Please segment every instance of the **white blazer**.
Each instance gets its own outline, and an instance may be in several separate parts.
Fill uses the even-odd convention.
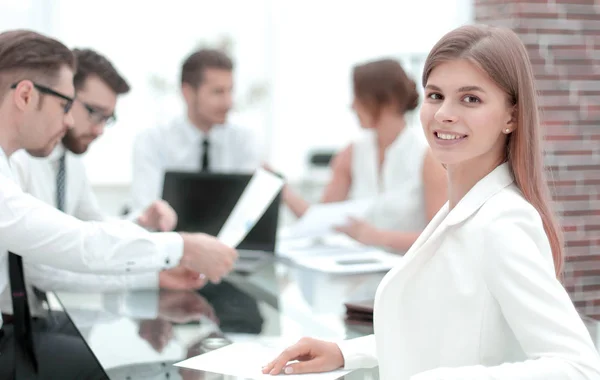
[[[446,204],[429,224],[398,266],[385,275],[375,296],[374,335],[346,341],[339,343],[347,369],[379,366],[380,379],[385,380],[500,380],[567,380],[600,379],[600,356],[567,293],[556,278],[550,246],[538,212],[522,196],[515,184],[508,164],[502,164],[475,185],[452,211]]]

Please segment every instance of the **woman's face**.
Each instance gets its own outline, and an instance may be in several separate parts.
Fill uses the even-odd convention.
[[[455,165],[470,161],[486,165],[493,161],[497,161],[503,158],[507,134],[512,132],[516,126],[513,116],[512,108],[507,101],[507,95],[489,76],[473,63],[462,59],[442,63],[433,69],[427,81],[425,89],[425,100],[420,113],[420,117],[423,129],[433,153],[440,162],[448,166]]]

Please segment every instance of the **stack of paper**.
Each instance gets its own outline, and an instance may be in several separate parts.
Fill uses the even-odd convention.
[[[333,274],[357,274],[381,272],[387,272],[400,263],[402,256],[396,254],[373,248],[359,251],[340,251],[334,254],[310,255],[299,255],[292,259],[295,264],[313,270]]]
[[[373,200],[351,200],[342,202],[328,203],[311,205],[305,213],[288,231],[288,238],[295,238],[318,237],[325,236],[329,234],[335,233],[335,227],[346,225],[351,217],[358,218],[364,218],[372,206]]]

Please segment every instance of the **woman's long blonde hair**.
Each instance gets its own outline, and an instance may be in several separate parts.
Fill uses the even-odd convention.
[[[507,95],[509,103],[515,107],[517,125],[513,132],[508,136],[505,154],[515,179],[516,184],[524,196],[538,211],[551,246],[556,273],[560,277],[563,261],[563,246],[562,231],[551,209],[550,191],[546,180],[542,154],[540,133],[540,121],[533,72],[525,46],[511,29],[479,25],[469,25],[455,29],[444,36],[432,49],[425,63],[422,81],[424,87],[432,70],[442,62],[458,59],[465,59],[481,68]]]

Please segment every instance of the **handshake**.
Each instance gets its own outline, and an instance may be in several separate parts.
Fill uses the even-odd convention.
[[[224,244],[214,237],[203,233],[179,233],[183,239],[183,253],[178,267],[167,270],[161,271],[159,275],[159,287],[163,289],[181,290],[198,289],[204,286],[207,281],[217,283],[232,270],[234,264],[238,257],[236,250]],[[177,215],[170,205],[161,199],[152,203],[137,219],[137,224],[148,229],[160,231],[170,231],[174,229],[177,223]]]
[[[159,284],[160,288],[177,290],[198,289],[204,286],[208,280],[213,283],[217,283],[233,269],[234,264],[238,257],[237,251],[221,242],[215,237],[202,233],[181,233],[183,240],[183,253],[178,267],[162,271],[159,276]]]

